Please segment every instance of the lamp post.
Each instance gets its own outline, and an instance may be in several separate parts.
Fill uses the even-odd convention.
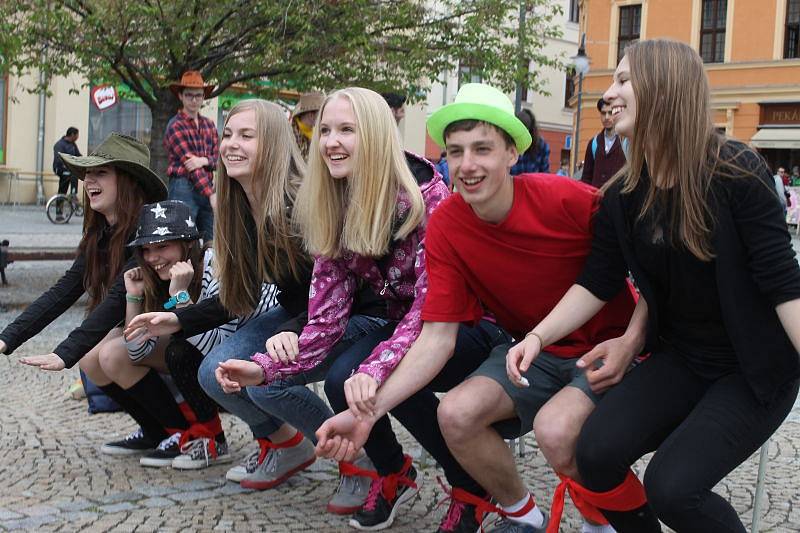
[[[582,100],[582,84],[584,75],[589,72],[589,59],[585,52],[585,34],[583,32],[577,54],[571,58],[573,62],[574,69],[578,76],[577,110],[575,132],[573,146],[575,155],[572,174],[576,175],[580,154],[580,149],[579,136]]]

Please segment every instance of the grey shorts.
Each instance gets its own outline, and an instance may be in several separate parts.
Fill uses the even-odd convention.
[[[521,388],[514,385],[507,376],[506,367],[506,354],[513,344],[504,344],[494,347],[487,360],[468,377],[483,376],[498,382],[512,400],[517,417],[495,423],[493,427],[506,439],[514,438],[532,431],[533,421],[539,409],[552,397],[566,386],[572,386],[584,392],[596,405],[602,396],[593,392],[588,383],[584,371],[577,368],[575,364],[579,358],[562,358],[543,351],[534,361],[528,371],[522,374],[529,382],[531,386]]]

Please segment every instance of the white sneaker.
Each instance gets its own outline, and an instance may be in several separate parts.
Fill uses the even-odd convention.
[[[180,449],[181,454],[174,458],[171,464],[173,468],[180,469],[200,469],[205,468],[214,464],[221,464],[230,462],[232,458],[228,451],[227,442],[215,442],[209,438],[199,438],[186,442]],[[212,442],[214,448],[212,451]]]

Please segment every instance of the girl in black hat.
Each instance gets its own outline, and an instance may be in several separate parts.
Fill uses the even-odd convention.
[[[251,318],[274,305],[275,286],[264,284],[260,301],[252,314],[241,320],[237,319],[187,339],[172,338],[168,335],[146,339],[137,334],[111,341],[100,350],[100,366],[108,378],[133,395],[170,433],[153,451],[140,459],[142,466],[171,466],[187,469],[202,468],[214,462],[228,462],[230,457],[216,406],[203,392],[198,383],[197,371],[204,355]],[[135,240],[131,243],[138,266],[127,271],[124,276],[127,295],[126,324],[142,312],[185,308],[193,303],[218,295],[219,286],[212,269],[213,250],[203,252],[190,206],[178,201],[166,201],[143,206]],[[165,395],[159,374],[169,373],[197,420],[191,425],[175,404],[171,394]]]

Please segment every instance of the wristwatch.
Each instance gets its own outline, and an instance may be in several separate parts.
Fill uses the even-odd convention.
[[[169,310],[175,308],[177,305],[189,303],[191,299],[189,293],[185,290],[179,291],[163,304],[164,309]]]

